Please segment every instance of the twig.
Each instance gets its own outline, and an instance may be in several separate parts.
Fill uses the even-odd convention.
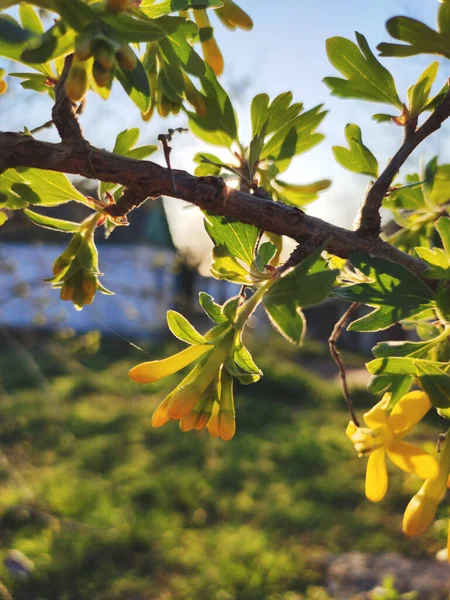
[[[122,195],[115,204],[111,204],[105,207],[104,211],[115,218],[122,217],[126,217],[127,214],[144,203],[147,198],[147,195],[139,194],[134,189],[126,188]]]
[[[430,135],[438,130],[442,124],[450,115],[450,90],[427,120],[414,132],[411,126],[406,126],[404,139],[401,147],[392,158],[385,169],[369,189],[362,203],[355,228],[358,234],[365,236],[379,237],[381,229],[380,209],[383,199],[388,192],[392,182],[403,164],[419,144]]]
[[[54,125],[53,120],[51,119],[43,124],[34,128],[30,130],[30,134],[34,135],[34,134],[38,133],[43,130],[50,128]]]
[[[172,141],[173,134],[176,132],[183,132],[188,130],[180,127],[175,129],[169,129],[167,134],[159,134],[157,138],[162,143],[163,149],[164,154],[166,162],[171,178],[173,191],[176,192],[177,190],[176,183],[174,178],[170,160],[170,156],[172,149],[169,145],[169,142]]]
[[[281,274],[288,270],[290,268],[295,266],[304,260],[309,256],[316,250],[319,245],[315,245],[309,241],[305,240],[297,245],[292,252],[286,262],[278,267],[278,273]]]
[[[346,401],[351,419],[356,426],[359,427],[359,422],[354,411],[347,384],[345,367],[337,347],[337,343],[344,327],[352,314],[360,305],[360,303],[352,303],[335,325],[331,335],[328,341],[330,353],[338,368],[340,377],[342,381],[342,388],[344,397]]]

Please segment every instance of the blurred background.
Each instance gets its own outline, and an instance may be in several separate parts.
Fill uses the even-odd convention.
[[[199,210],[177,200],[165,198],[145,205],[130,217],[130,227],[116,229],[108,240],[97,239],[104,283],[116,296],[97,296],[93,304],[77,312],[43,281],[67,241],[64,235],[37,228],[17,213],[0,229],[0,600],[217,600],[444,599],[450,596],[450,568],[433,558],[445,544],[447,511],[444,506],[435,527],[412,543],[399,530],[403,511],[419,482],[392,476],[388,498],[377,506],[364,499],[364,460],[358,461],[344,433],[348,419],[334,366],[324,344],[345,305],[333,300],[307,312],[308,332],[305,346],[297,351],[275,335],[261,313],[255,316],[247,341],[265,376],[257,385],[236,388],[238,433],[230,444],[210,439],[205,432],[182,434],[174,423],[154,430],[150,422],[153,410],[178,379],[172,378],[151,386],[139,386],[128,380],[127,370],[136,363],[169,355],[182,347],[166,333],[165,312],[173,307],[192,319],[200,331],[209,325],[198,309],[197,294],[202,289],[221,302],[238,292],[238,287],[208,277],[211,246]],[[334,74],[325,53],[325,39],[337,35],[353,38],[355,29],[365,35],[372,47],[388,38],[383,24],[390,15],[408,14],[433,26],[438,2],[431,0],[361,2],[357,0],[311,2],[282,0],[276,3],[239,0],[256,24],[253,33],[214,30],[227,66],[221,81],[238,111],[243,137],[250,136],[249,105],[254,94],[265,91],[272,97],[288,89],[307,109],[321,102],[331,111],[321,128],[327,140],[293,163],[285,179],[298,184],[329,177],[334,183],[308,211],[312,214],[350,228],[368,179],[345,171],[333,162],[331,146],[344,142],[344,126],[350,122],[360,124],[365,141],[382,165],[401,143],[402,131],[394,125],[379,125],[371,121],[374,105],[332,98],[320,79]],[[111,150],[117,134],[129,127],[141,127],[140,144],[155,144],[158,134],[186,124],[182,116],[142,123],[134,106],[118,88],[107,103],[90,93],[81,121],[86,138],[94,144]],[[10,77],[8,93],[0,97],[0,131],[34,129],[49,120],[51,99],[24,90]],[[372,405],[364,365],[376,336],[344,333],[342,340],[354,404],[360,415]],[[431,61],[427,56],[404,61],[386,60],[402,95]],[[206,147],[188,132],[173,137],[172,166],[193,171],[192,156]],[[420,148],[425,160],[439,153],[441,163],[450,161],[446,128]],[[84,207],[74,204],[51,211],[51,215],[81,221]],[[439,422],[431,417],[418,431],[419,443],[435,439]],[[74,183],[84,194],[95,194],[96,182],[74,179]],[[57,142],[56,132],[46,128],[37,137]],[[403,172],[417,171],[420,156],[414,155]],[[443,67],[435,85],[438,90],[448,75]],[[386,334],[392,340],[403,334],[396,329]],[[164,165],[162,151],[151,158]]]

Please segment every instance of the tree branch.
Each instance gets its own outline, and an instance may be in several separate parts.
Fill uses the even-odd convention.
[[[30,167],[51,170],[119,184],[131,189],[139,198],[148,197],[155,198],[163,195],[182,199],[212,213],[254,225],[264,230],[289,237],[300,243],[307,241],[315,248],[326,242],[326,249],[332,254],[345,258],[353,252],[358,251],[390,260],[402,265],[415,274],[421,274],[426,266],[419,260],[402,252],[379,238],[363,237],[359,233],[335,226],[315,217],[307,215],[299,209],[230,188],[219,177],[196,177],[182,170],[171,170],[178,191],[174,192],[171,174],[168,169],[149,161],[131,159],[96,148],[85,142],[83,146],[65,142],[56,144],[37,140],[30,136],[10,132],[0,133],[0,173],[7,168]]]
[[[72,64],[73,55],[69,55],[65,57],[63,70],[58,82],[55,87],[55,103],[52,110],[52,121],[56,127],[61,138],[64,141],[75,143],[80,143],[84,144],[85,142],[80,125],[76,116],[77,112],[77,108],[76,104],[69,100],[65,92],[64,85]]]
[[[446,95],[444,99],[437,107],[427,120],[418,129],[413,132],[408,129],[408,135],[405,136],[402,146],[392,158],[385,169],[369,189],[364,199],[360,209],[355,228],[358,234],[362,235],[375,237],[379,236],[381,229],[380,209],[384,198],[396,175],[401,167],[419,144],[430,135],[438,130],[442,124],[450,115],[450,90]]]

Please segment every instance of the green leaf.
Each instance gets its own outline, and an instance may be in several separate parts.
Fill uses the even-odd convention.
[[[445,370],[430,361],[421,361],[416,364],[416,373],[419,379],[421,387],[428,395],[433,406],[440,408],[450,408],[450,375]]]
[[[263,305],[274,327],[290,342],[298,345],[302,342],[305,326],[305,320],[301,308],[318,304],[330,294],[333,284],[339,271],[326,269],[320,259],[323,247],[316,250],[313,254],[284,275],[270,288],[263,298]],[[316,262],[320,269],[314,269],[309,273]]]
[[[352,124],[348,124],[345,129],[345,135],[349,145],[349,149],[335,145],[332,149],[333,153],[336,160],[340,165],[349,170],[358,173],[368,175],[374,178],[378,178],[378,163],[375,157],[367,147],[363,144],[361,130],[357,125]]]
[[[89,6],[81,0],[70,0],[70,3],[65,0],[53,0],[56,10],[67,23],[71,27],[80,33],[92,22],[96,21],[99,15],[97,11],[92,7]]]
[[[359,302],[371,306],[378,307],[375,311],[351,323],[347,330],[360,331],[373,331],[386,328],[394,323],[412,316],[434,306],[434,294],[427,285],[405,268],[393,262],[360,254],[351,254],[350,259],[353,266],[369,278],[370,282],[336,289],[334,294],[352,302]]]
[[[153,145],[143,146],[136,148],[133,147],[138,141],[140,134],[140,130],[137,128],[130,128],[119,133],[116,138],[115,144],[113,149],[113,153],[117,154],[138,160],[145,158],[158,150],[158,146]],[[116,184],[107,182],[101,182],[100,187],[100,197],[103,198],[106,191],[109,191],[116,188]]]
[[[403,107],[398,95],[393,77],[388,70],[381,65],[372,53],[364,36],[356,32],[358,46],[349,40],[341,37],[335,37],[328,39],[326,45],[328,57],[332,65],[345,76],[345,79],[326,77],[323,81],[330,89],[332,94],[344,98],[355,98],[390,104],[400,109]]]
[[[393,356],[410,356],[416,358],[422,358],[427,356],[430,350],[436,342],[432,339],[431,341],[421,342],[397,341],[379,342],[373,349],[373,353],[376,358],[381,358]]]
[[[5,15],[0,15],[0,40],[1,40],[10,44],[21,44],[34,36],[32,32],[22,28],[17,22],[10,18]]]
[[[237,120],[234,109],[229,97],[219,83],[211,68],[207,65],[204,77],[200,78],[204,94],[204,100],[206,107],[205,114],[201,115],[191,112],[187,112],[189,119],[189,124],[194,134],[209,143],[230,148],[233,142],[237,140]]]
[[[277,331],[289,342],[296,345],[301,345],[306,331],[306,320],[300,307],[289,307],[281,303],[272,302],[270,298],[265,298],[263,302],[264,308],[269,319],[273,327]]]
[[[223,166],[226,166],[222,162],[217,156],[210,153],[197,153],[194,157],[194,162],[199,165],[195,168],[194,174],[199,177],[212,175],[213,176],[219,176]]]
[[[185,71],[195,76],[200,78],[204,76],[206,68],[204,62],[191,45],[186,39],[181,32],[176,32],[176,33],[168,36],[167,41],[170,45],[173,51],[173,55],[175,55]]]
[[[386,29],[393,38],[407,43],[409,45],[386,43],[382,43],[377,46],[381,56],[392,56],[403,57],[412,56],[423,53],[432,54],[441,54],[450,58],[450,43],[449,36],[437,32],[418,20],[407,17],[400,16],[389,19],[386,24]]]
[[[253,137],[249,145],[248,152],[248,162],[250,173],[250,177],[253,178],[255,168],[259,160],[260,154],[264,145],[266,135],[267,131],[268,121],[266,121],[261,130],[258,134]]]
[[[132,129],[127,129],[119,133],[116,138],[115,144],[113,150],[114,153],[126,156],[133,146],[134,147],[138,140],[140,135],[140,131],[139,128],[130,128]]]
[[[450,260],[450,217],[441,217],[436,224],[436,228],[441,238],[444,249],[447,256]]]
[[[287,183],[278,179],[274,179],[273,186],[277,193],[277,198],[286,204],[298,207],[302,207],[316,200],[319,196],[319,192],[329,188],[331,184],[331,181],[326,179],[317,181],[310,184],[299,185]]]
[[[174,25],[173,29],[176,30],[176,24],[181,20],[176,17],[169,17],[162,19],[155,20],[145,19],[138,19],[124,13],[116,13],[102,16],[102,22],[110,26],[114,33],[113,37],[118,41],[126,43],[152,42],[161,40],[166,37],[167,32],[164,26],[172,20],[174,20]],[[67,0],[60,0],[65,3]]]
[[[409,390],[412,384],[414,378],[409,375],[375,375],[369,380],[368,388],[371,393],[376,394],[389,391],[391,395],[387,409],[390,411],[395,407],[398,402]]]
[[[425,71],[421,74],[416,83],[408,89],[408,99],[409,105],[408,107],[411,118],[418,115],[426,109],[432,86],[435,80],[439,68],[439,64],[436,60],[426,68]]]
[[[431,369],[436,368],[444,370],[444,371],[449,368],[448,363],[427,360],[410,357],[385,357],[381,358],[378,358],[366,363],[366,367],[371,374],[381,375],[385,374],[400,375],[409,375],[416,376],[416,368],[418,364],[425,370],[429,365]]]
[[[0,226],[1,226],[8,220],[8,216],[4,211],[0,210]]]
[[[54,218],[44,215],[36,213],[33,211],[27,209],[23,211],[29,219],[35,224],[41,227],[61,232],[68,233],[72,233],[76,232],[80,230],[80,224],[75,222]]]
[[[439,317],[442,321],[448,325],[450,325],[450,283],[446,281],[439,282],[436,294],[437,310]]]
[[[258,374],[253,373],[249,373],[238,367],[236,363],[231,358],[227,358],[224,363],[224,366],[228,373],[239,380],[240,384],[247,385],[257,382],[261,376]]]
[[[224,315],[230,323],[234,322],[237,312],[242,300],[241,295],[236,296],[232,297],[226,301],[222,308],[222,311]]]
[[[84,195],[74,188],[65,175],[61,173],[51,171],[36,169],[21,169],[20,172],[9,168],[0,178],[0,189],[8,188],[17,197],[22,199],[26,203],[39,204],[43,206],[55,206],[73,200],[80,202],[89,206],[88,202]]]
[[[395,191],[392,191],[388,196],[383,199],[383,207],[391,209],[405,209],[416,210],[425,207],[425,200],[422,189],[421,190],[422,183],[418,174],[411,174],[406,176],[406,185],[402,186]]]
[[[136,66],[132,71],[121,69],[119,66],[116,71],[117,78],[127,94],[130,98],[142,112],[146,112],[150,106],[150,89],[148,76],[140,60],[138,58]]]
[[[377,113],[373,115],[372,114],[372,119],[378,123],[383,123],[387,122],[391,123],[392,119],[396,119],[396,115],[394,115],[383,113]]]
[[[262,128],[267,121],[268,115],[268,110],[270,98],[267,94],[264,93],[257,95],[253,98],[250,111],[251,115],[252,131],[252,136],[255,137],[260,133]]]
[[[19,6],[19,13],[21,22],[24,28],[29,31],[35,34],[40,35],[44,33],[44,28],[41,20],[39,16],[33,8],[33,7],[28,4],[21,3]]]
[[[214,260],[211,269],[211,273],[215,278],[243,285],[252,285],[254,282],[249,270],[248,267],[243,266],[234,256],[232,256],[225,246],[216,246],[213,251],[213,256]]]
[[[246,224],[226,217],[207,214],[205,220],[205,228],[212,240],[216,246],[224,246],[232,256],[243,261],[245,264],[250,266],[253,263],[255,246],[259,235],[259,229],[255,226]]]
[[[218,304],[214,302],[212,296],[204,292],[200,292],[199,297],[199,302],[201,306],[205,312],[211,320],[217,323],[223,323],[227,321],[227,320],[222,311],[222,307]]]
[[[286,168],[293,156],[306,151],[321,141],[325,137],[320,134],[314,134],[314,132],[323,120],[328,111],[322,111],[322,105],[318,105],[312,109],[297,116],[290,120],[277,130],[274,134],[265,144],[260,154],[260,159],[271,159],[277,162],[282,162],[282,171]]]
[[[257,255],[255,260],[255,264],[258,270],[262,273],[264,273],[266,269],[266,265],[270,263],[277,251],[276,246],[270,242],[263,242],[258,249]]]
[[[395,407],[402,397],[408,393],[411,386],[414,378],[409,375],[404,376],[392,376],[390,379],[390,384],[389,391],[391,395],[387,409],[391,411]]]
[[[140,10],[150,18],[156,18],[173,12],[184,11],[189,9],[216,8],[221,7],[223,3],[223,0],[163,0],[159,2],[155,2],[155,0],[144,0],[140,5]]]
[[[22,51],[19,60],[26,64],[31,63],[36,69],[40,70],[39,63],[44,63],[56,59],[69,53],[73,49],[76,35],[76,32],[61,21],[59,21],[48,30],[39,38],[33,38],[28,45],[28,47]]]
[[[426,273],[427,277],[439,279],[441,278],[450,279],[450,259],[441,248],[435,248],[431,249],[424,247],[415,247],[415,250],[418,255],[430,268]]]
[[[238,367],[239,367],[246,372],[262,376],[262,371],[258,368],[253,359],[248,349],[244,345],[242,341],[242,331],[237,337],[233,349],[233,359]]]
[[[184,316],[173,310],[169,310],[167,313],[167,320],[168,326],[173,335],[179,339],[191,345],[207,343],[204,337],[199,333],[196,330]]]

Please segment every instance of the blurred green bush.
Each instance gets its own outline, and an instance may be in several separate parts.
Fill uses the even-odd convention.
[[[433,533],[421,537],[413,547],[402,539],[399,527],[402,511],[416,482],[393,478],[388,500],[380,505],[369,504],[363,496],[364,461],[357,461],[344,433],[348,418],[332,369],[324,364],[324,375],[314,370],[324,360],[325,352],[307,346],[303,354],[289,350],[282,353],[276,343],[257,344],[253,351],[266,376],[261,383],[237,389],[237,435],[230,444],[210,439],[205,432],[181,433],[175,423],[153,430],[149,419],[171,381],[145,388],[127,380],[127,368],[143,359],[136,349],[109,339],[92,348],[92,339],[81,345],[79,338],[21,337],[14,336],[14,343],[5,338],[0,355],[1,388],[0,453],[0,508],[2,541],[0,559],[11,549],[19,549],[35,563],[29,579],[14,579],[4,566],[0,566],[0,579],[18,600],[330,600],[322,587],[328,554],[346,551],[400,551],[424,555],[440,547]],[[172,346],[145,349],[151,356],[171,354]],[[358,410],[368,405],[366,392],[357,390]]]

